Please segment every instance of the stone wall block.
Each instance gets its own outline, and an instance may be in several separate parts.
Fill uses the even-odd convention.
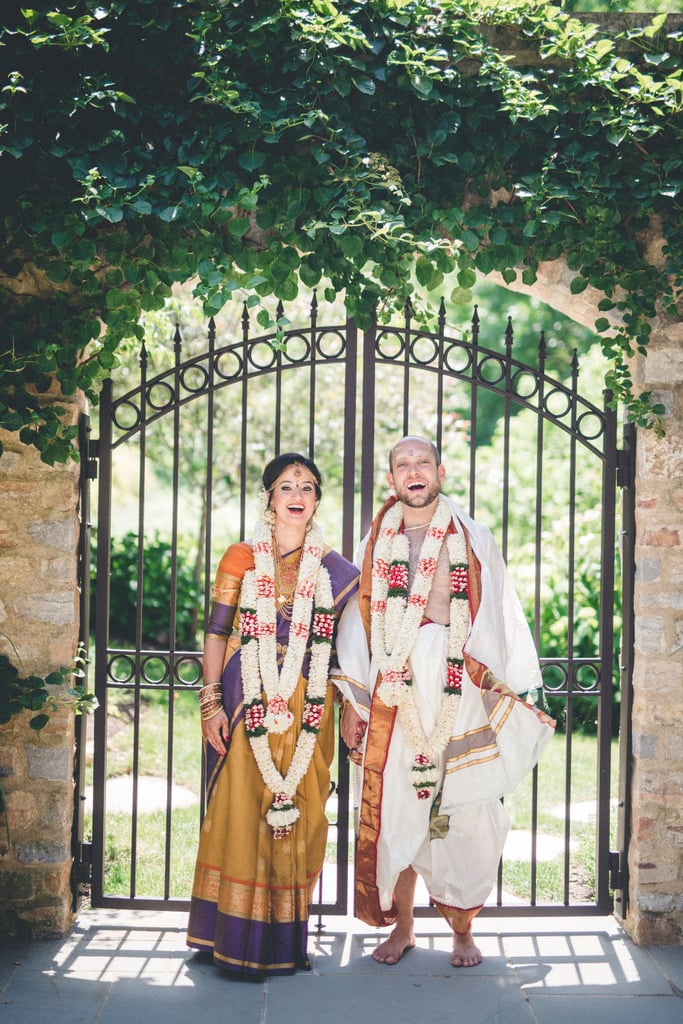
[[[73,551],[76,541],[75,523],[71,520],[54,520],[45,522],[34,522],[28,524],[28,532],[35,541],[44,547],[64,551]]]
[[[645,616],[636,619],[635,628],[635,646],[642,654],[658,654],[662,652],[664,640],[664,620],[658,616]]]
[[[670,792],[683,793],[683,771],[670,771],[665,774],[660,771],[657,763],[648,762],[648,769],[637,771],[637,781],[643,792],[649,795],[656,794],[668,795]]]
[[[636,579],[640,582],[652,582],[657,581],[661,578],[662,564],[660,558],[644,557],[638,560],[636,567]]]
[[[15,762],[16,752],[14,749],[0,745],[0,779],[7,779],[14,775],[15,771]]]
[[[17,844],[17,862],[27,865],[36,864],[61,864],[70,859],[70,848],[69,844],[52,841],[34,841]]]
[[[73,753],[65,747],[47,746],[33,746],[27,748],[28,774],[31,779],[44,779],[56,781],[66,781],[72,779],[73,765]]]
[[[652,484],[653,479],[664,479],[670,481],[679,481],[683,475],[683,440],[677,434],[674,423],[663,439],[653,435],[647,434],[639,435],[638,452],[638,460],[639,473]],[[670,503],[669,494],[663,490],[657,497],[667,508]]]
[[[30,900],[34,894],[34,879],[32,875],[26,872],[14,870],[0,871],[0,901],[9,900]]]
[[[31,826],[41,820],[38,810],[37,800],[32,792],[24,790],[15,790],[5,795],[10,834],[12,838],[19,832],[24,832]]]
[[[60,592],[47,593],[37,596],[29,596],[18,598],[15,603],[15,609],[18,614],[27,620],[58,626],[62,626],[72,624],[74,620],[74,593],[71,588]]]
[[[73,818],[73,785],[52,791],[45,789],[41,795],[41,820],[48,831],[58,838],[63,837],[65,842],[70,841]]]
[[[637,863],[634,872],[636,880],[642,884],[649,885],[659,885],[674,882],[678,877],[678,867],[677,858],[659,855],[653,850],[656,858]]]
[[[657,754],[658,742],[658,736],[654,735],[633,735],[633,754],[638,758],[647,760],[655,758]]]

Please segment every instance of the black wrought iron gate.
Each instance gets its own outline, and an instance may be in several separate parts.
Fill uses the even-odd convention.
[[[445,490],[492,529],[507,560],[539,645],[547,701],[561,725],[538,769],[510,800],[514,826],[487,913],[605,913],[625,887],[626,803],[612,782],[617,682],[621,673],[622,749],[628,749],[630,617],[625,615],[621,663],[614,649],[620,592],[615,586],[615,564],[628,588],[633,564],[629,468],[634,435],[628,430],[618,451],[615,413],[580,396],[576,356],[568,380],[553,379],[547,369],[544,337],[539,338],[537,366],[524,365],[515,358],[511,321],[497,344],[482,345],[477,309],[465,338],[448,328],[442,303],[435,332],[414,323],[409,305],[401,324],[375,325],[360,333],[353,321],[321,326],[314,298],[306,327],[287,326],[254,338],[246,304],[238,337],[218,338],[212,320],[204,343],[185,345],[177,329],[169,366],[152,370],[144,345],[134,386],[108,383],[102,394],[97,441],[82,435],[84,467],[97,465],[96,557],[93,592],[96,711],[82,855],[91,865],[92,905],[179,909],[187,904],[202,806],[201,753],[196,691],[201,684],[201,636],[215,565],[227,544],[247,536],[258,509],[259,476],[266,461],[278,451],[303,451],[315,457],[326,479],[320,519],[327,541],[350,557],[385,493],[388,446],[407,432],[428,436],[440,447],[447,472]],[[336,766],[328,857],[318,895],[319,912],[346,913],[351,839],[348,767],[343,755]],[[618,487],[625,488],[621,537],[617,537]]]

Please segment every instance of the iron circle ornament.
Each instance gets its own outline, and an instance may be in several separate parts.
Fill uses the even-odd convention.
[[[243,361],[239,353],[233,349],[231,349],[218,353],[214,358],[214,372],[216,377],[224,381],[233,381],[237,379],[241,376],[243,368]]]
[[[593,662],[576,665],[573,674],[573,681],[575,692],[588,693],[596,693],[599,688],[600,680],[600,672],[599,665]]]
[[[148,684],[159,685],[167,683],[170,672],[167,658],[157,653],[147,656],[142,660],[141,667],[141,675],[144,682]]]
[[[588,441],[595,440],[602,436],[605,428],[604,417],[600,415],[597,411],[587,411],[578,416],[576,427],[578,433],[583,439]]]
[[[272,368],[276,365],[278,353],[274,347],[266,341],[260,339],[252,344],[248,353],[248,361],[257,370],[264,371]]]
[[[458,341],[448,343],[444,353],[444,365],[447,370],[455,374],[464,375],[469,371],[472,365],[472,354],[471,347],[464,342]]]
[[[293,333],[287,335],[282,352],[283,360],[291,364],[302,364],[308,359],[311,349],[311,345],[309,339],[302,334],[298,333]]]
[[[405,342],[399,330],[384,329],[379,331],[376,340],[375,345],[377,353],[383,358],[389,361],[396,361],[403,355],[405,348]]]
[[[161,380],[150,382],[146,389],[146,400],[148,405],[157,412],[160,412],[170,408],[173,404],[176,396],[174,387],[167,381]],[[156,397],[158,392],[160,397]]]
[[[141,424],[141,411],[139,406],[129,399],[125,399],[115,406],[112,412],[112,421],[117,428],[125,432],[133,431]],[[132,416],[129,420],[125,415],[125,410],[132,410]]]
[[[568,685],[569,677],[566,662],[554,661],[543,661],[541,665],[541,670],[544,690],[549,694],[566,694],[568,690]]]
[[[337,330],[323,330],[319,334],[316,340],[316,351],[323,359],[330,360],[338,359],[342,357],[346,350],[346,343],[345,338],[342,332]]]
[[[438,359],[439,351],[439,343],[437,338],[432,337],[425,335],[419,335],[412,340],[410,344],[410,354],[412,362],[416,365],[427,366],[431,364]]]
[[[499,384],[505,379],[506,373],[505,359],[497,355],[489,354],[480,359],[477,365],[477,379],[487,384],[494,386]]]
[[[185,687],[189,687],[196,686],[202,679],[203,674],[200,656],[195,656],[187,655],[177,658],[174,665],[173,675],[174,681]]]
[[[180,374],[180,381],[183,388],[190,394],[198,394],[204,391],[207,387],[209,383],[209,373],[206,367],[200,363],[195,363],[183,368]]]
[[[539,392],[539,380],[534,374],[525,369],[517,369],[512,377],[511,384],[513,393],[519,398],[527,402]]]
[[[107,675],[110,680],[117,684],[127,684],[134,680],[135,676],[135,660],[132,656],[118,653],[116,653],[109,658],[107,665]]]
[[[562,388],[556,387],[547,393],[544,399],[543,406],[544,411],[550,416],[556,420],[561,420],[568,415],[572,406],[572,399],[571,394]]]

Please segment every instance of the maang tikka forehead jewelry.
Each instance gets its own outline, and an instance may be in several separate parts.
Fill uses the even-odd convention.
[[[292,476],[298,480],[303,477],[305,481],[306,477],[314,487],[319,486],[313,475],[304,467],[299,463],[293,463],[286,467],[280,475],[275,481],[270,489],[270,494],[275,489],[282,479],[286,476]]]

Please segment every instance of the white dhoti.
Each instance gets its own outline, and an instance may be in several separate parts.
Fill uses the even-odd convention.
[[[441,828],[435,828],[433,838],[430,829],[433,799],[418,799],[410,778],[414,754],[397,717],[395,722],[387,757],[381,807],[381,830],[378,842],[377,883],[381,908],[387,911],[391,908],[393,894],[399,874],[410,865],[422,877],[432,899],[447,906],[468,909],[482,904],[492,890],[508,828],[508,816],[499,798],[478,803],[472,795],[448,813],[448,822],[441,820]],[[443,693],[447,648],[447,629],[434,623],[421,626],[411,655],[410,664],[416,704],[424,731],[429,735],[435,724]],[[437,788],[438,796],[442,792],[446,758],[443,753],[435,764],[441,778]],[[474,687],[467,678],[462,686]]]

